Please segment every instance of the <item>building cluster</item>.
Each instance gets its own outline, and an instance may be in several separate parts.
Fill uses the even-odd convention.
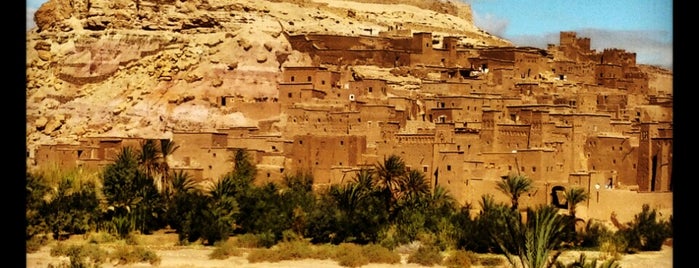
[[[636,66],[636,54],[619,49],[591,50],[589,38],[578,38],[575,32],[560,32],[560,45],[549,45],[547,49],[524,47],[480,47],[472,44],[467,37],[438,37],[422,32],[406,36],[341,36],[309,34],[286,36],[293,49],[309,54],[316,65],[284,67],[277,97],[255,103],[242,102],[233,96],[220,96],[219,105],[257,114],[257,118],[269,118],[276,114],[278,119],[260,121],[256,127],[241,127],[204,132],[172,132],[172,139],[179,147],[170,157],[172,169],[184,170],[201,181],[215,181],[232,169],[231,156],[236,149],[245,149],[253,156],[258,170],[256,182],[281,181],[286,174],[310,171],[318,188],[352,180],[357,170],[375,165],[391,154],[401,156],[408,168],[422,171],[432,187],[443,186],[461,203],[477,204],[483,194],[501,195],[494,184],[512,174],[525,175],[533,180],[537,191],[524,198],[523,204],[561,203],[561,189],[580,186],[592,193],[601,185],[610,199],[649,202],[661,207],[671,206],[672,198],[658,198],[672,193],[672,93],[649,87],[649,77]],[[35,154],[34,165],[58,165],[65,167],[99,168],[111,162],[122,146],[137,146],[143,138],[105,137],[87,137],[78,145],[41,145]],[[395,79],[359,72],[352,67],[369,65],[390,70],[393,77],[417,77],[421,82],[409,87]],[[620,207],[598,207],[602,213],[624,213]]]

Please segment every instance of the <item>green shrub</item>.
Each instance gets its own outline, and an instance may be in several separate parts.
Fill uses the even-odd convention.
[[[247,259],[249,263],[270,262],[278,262],[283,260],[279,251],[269,248],[259,248],[252,251],[247,255]]]
[[[313,247],[313,251],[312,256],[309,256],[313,259],[335,259],[337,254],[337,246],[332,244],[320,244],[318,245],[314,245]]]
[[[498,256],[479,256],[476,263],[481,265],[484,266],[489,267],[502,266],[505,261],[506,260],[502,257]]]
[[[473,263],[477,260],[477,256],[473,252],[462,250],[455,250],[450,253],[443,261],[442,265],[446,266],[450,268],[467,268],[471,267]]]
[[[110,260],[115,261],[117,264],[121,265],[144,262],[150,263],[152,265],[159,265],[162,259],[153,251],[140,246],[127,246],[123,245],[121,246],[117,246],[114,250],[110,255]]]
[[[370,263],[380,263],[393,264],[400,263],[401,259],[399,254],[388,249],[380,245],[374,244],[369,244],[362,246],[362,255],[366,256],[366,257]]]
[[[113,242],[115,242],[118,238],[114,236],[114,235],[107,232],[94,232],[89,234],[87,239],[88,243],[99,244]]]
[[[408,263],[414,263],[426,266],[441,265],[443,258],[438,248],[434,246],[420,246],[417,251],[411,253],[408,257]]]
[[[310,258],[315,255],[311,244],[305,241],[290,241],[288,242],[281,242],[270,248],[263,248],[252,251],[247,258],[250,263],[260,262],[277,262],[285,260],[294,260]]]
[[[657,214],[655,209],[651,210],[649,204],[644,204],[640,213],[636,215],[631,223],[630,228],[618,231],[621,232],[629,243],[629,249],[634,251],[638,250],[643,251],[659,251],[662,247],[663,242],[668,238],[672,237],[672,227],[670,222],[668,221],[657,219]]]
[[[236,242],[232,240],[229,240],[225,242],[219,242],[215,243],[215,249],[210,253],[209,258],[214,259],[226,259],[231,256],[241,256],[242,253],[236,244]]]
[[[351,243],[341,243],[337,248],[335,259],[339,265],[347,267],[359,267],[370,263],[369,259],[363,254],[363,251],[361,246]]]
[[[620,258],[622,253],[629,252],[628,245],[628,241],[624,234],[618,231],[610,236],[605,236],[600,240],[600,244],[599,251],[608,257],[613,258]]]
[[[585,229],[579,234],[580,246],[584,248],[600,248],[601,242],[613,235],[613,232],[609,230],[606,226],[598,222],[591,220],[586,223]]]
[[[48,244],[50,238],[44,235],[35,235],[26,240],[26,253],[32,253],[36,252],[42,247]]]
[[[108,252],[102,249],[97,245],[93,244],[75,245],[67,245],[63,243],[59,243],[50,250],[50,255],[54,257],[59,256],[67,256],[70,260],[70,267],[97,267],[106,261],[108,256]]]

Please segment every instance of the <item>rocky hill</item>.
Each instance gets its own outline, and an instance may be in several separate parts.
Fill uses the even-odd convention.
[[[236,96],[242,101],[276,97],[282,67],[314,64],[308,55],[293,50],[283,34],[320,33],[343,35],[374,35],[392,30],[429,31],[437,36],[452,35],[463,36],[480,45],[511,46],[510,42],[488,34],[473,25],[470,6],[457,1],[432,0],[428,1],[416,0],[397,5],[381,0],[344,1],[340,0],[206,0],[184,1],[158,0],[151,1],[135,0],[48,0],[35,14],[36,27],[27,33],[26,86],[27,149],[31,151],[38,144],[75,143],[83,136],[112,136],[167,137],[174,130],[210,130],[227,127],[256,125],[259,118],[252,118],[243,111],[230,111],[216,105],[216,96]]]

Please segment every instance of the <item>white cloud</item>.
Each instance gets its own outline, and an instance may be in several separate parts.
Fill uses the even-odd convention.
[[[499,37],[503,37],[506,30],[509,24],[509,20],[504,18],[500,18],[490,13],[486,14],[480,14],[474,11],[473,14],[473,19],[474,23],[478,28],[483,30],[491,34]]]
[[[36,27],[36,25],[34,21],[34,14],[37,10],[37,8],[27,7],[26,10],[26,29],[27,31],[35,27]]]
[[[671,33],[659,31],[620,31],[601,29],[569,30],[576,32],[578,37],[586,37],[590,38],[591,44],[591,49],[595,49],[599,52],[605,49],[615,48],[627,50],[627,52],[636,53],[636,62],[639,64],[647,64],[660,66],[672,70],[673,64],[673,45]],[[560,38],[560,32],[544,34],[540,36],[530,35],[524,35],[514,36],[507,38],[517,46],[530,46],[545,49],[548,43],[558,45]]]

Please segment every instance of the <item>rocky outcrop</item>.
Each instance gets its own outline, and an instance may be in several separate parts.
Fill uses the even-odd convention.
[[[117,136],[167,136],[174,130],[209,130],[224,127],[257,125],[257,120],[278,119],[278,115],[247,114],[243,111],[221,108],[220,99],[224,96],[236,96],[236,101],[253,102],[261,99],[276,100],[283,66],[312,65],[313,61],[309,55],[293,50],[284,33],[316,33],[346,35],[366,34],[368,28],[374,35],[396,29],[399,24],[405,30],[467,35],[493,45],[510,45],[508,41],[482,33],[472,23],[468,6],[459,2],[437,0],[429,1],[410,1],[400,5],[381,0],[362,0],[358,2],[337,0],[284,0],[264,1],[250,0],[194,1],[152,0],[49,0],[39,8],[34,17],[37,27],[27,32],[26,44],[27,147],[32,151],[39,144],[74,142],[81,137],[98,135]]]

